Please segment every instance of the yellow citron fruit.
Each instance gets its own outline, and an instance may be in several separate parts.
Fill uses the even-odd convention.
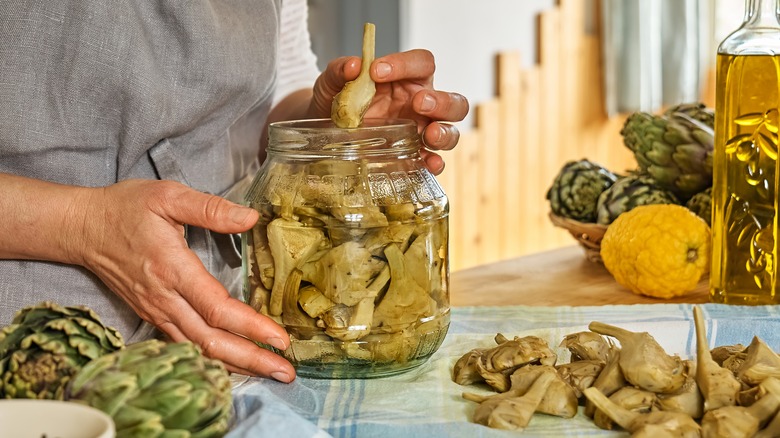
[[[628,288],[635,293],[665,299],[682,295],[693,290],[698,284],[703,275],[709,273],[710,259],[710,229],[705,221],[683,206],[668,204],[655,204],[636,207],[618,216],[614,222],[609,225],[601,243],[601,255],[605,266],[618,283]]]

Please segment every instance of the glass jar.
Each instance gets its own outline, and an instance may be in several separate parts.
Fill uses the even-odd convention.
[[[731,304],[780,304],[778,292],[778,191],[777,170],[780,91],[780,23],[778,19],[780,0],[747,0],[744,23],[720,44],[717,55],[717,78],[715,120],[715,145],[713,161],[712,222],[713,243],[710,291],[712,301]]]
[[[414,121],[367,119],[359,129],[340,129],[326,118],[270,124],[267,158],[247,193],[245,201],[260,213],[260,219],[253,229],[243,235],[244,298],[254,309],[280,323],[291,336],[291,347],[280,353],[292,362],[300,376],[324,378],[378,377],[396,374],[421,365],[439,348],[449,328],[448,200],[435,178],[427,169],[419,153],[421,144]]]

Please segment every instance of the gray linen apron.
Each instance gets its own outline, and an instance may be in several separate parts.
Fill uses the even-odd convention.
[[[201,191],[224,195],[241,180],[251,177],[257,169],[258,143],[273,95],[281,0],[116,0],[2,0],[0,7],[0,171],[64,184],[96,187],[131,178],[176,180]],[[80,267],[34,261],[0,260],[0,326],[8,324],[18,309],[48,299],[63,305],[83,304],[95,309],[107,324],[117,327],[130,342],[151,335],[151,331],[120,298],[107,289],[92,273]],[[237,279],[235,248],[219,244],[229,239],[190,226],[187,240],[209,271],[227,285]]]

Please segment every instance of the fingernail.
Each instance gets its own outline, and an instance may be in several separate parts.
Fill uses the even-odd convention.
[[[439,126],[437,130],[437,137],[435,140],[435,141],[438,145],[444,138],[446,134],[444,127],[440,126]]]
[[[376,74],[379,79],[389,76],[392,70],[392,66],[387,63],[381,62],[377,64],[375,68]]]
[[[252,213],[252,209],[244,207],[232,207],[229,212],[229,216],[231,220],[238,224],[243,224],[246,220],[248,216]]]
[[[421,111],[426,112],[432,111],[435,107],[436,106],[436,102],[434,98],[430,95],[426,94],[423,99],[421,105]]]
[[[287,347],[286,343],[280,338],[276,337],[271,337],[266,340],[266,343],[276,348],[281,350],[285,350]]]
[[[273,379],[283,382],[287,382],[291,379],[287,373],[279,371],[275,371],[270,374]]]

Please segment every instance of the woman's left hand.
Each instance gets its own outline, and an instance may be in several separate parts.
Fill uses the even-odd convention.
[[[376,93],[366,114],[365,118],[402,118],[416,120],[425,148],[422,153],[428,168],[436,175],[444,170],[444,160],[433,150],[449,150],[455,147],[459,138],[458,129],[450,123],[463,120],[469,109],[469,103],[462,94],[434,90],[433,83],[435,64],[433,55],[427,50],[418,49],[405,52],[392,54],[376,59],[371,65],[370,74],[376,85]],[[342,57],[331,61],[315,83],[310,112],[314,117],[330,117],[331,103],[333,98],[343,87],[345,83],[356,78],[360,71],[361,61],[359,57]]]

